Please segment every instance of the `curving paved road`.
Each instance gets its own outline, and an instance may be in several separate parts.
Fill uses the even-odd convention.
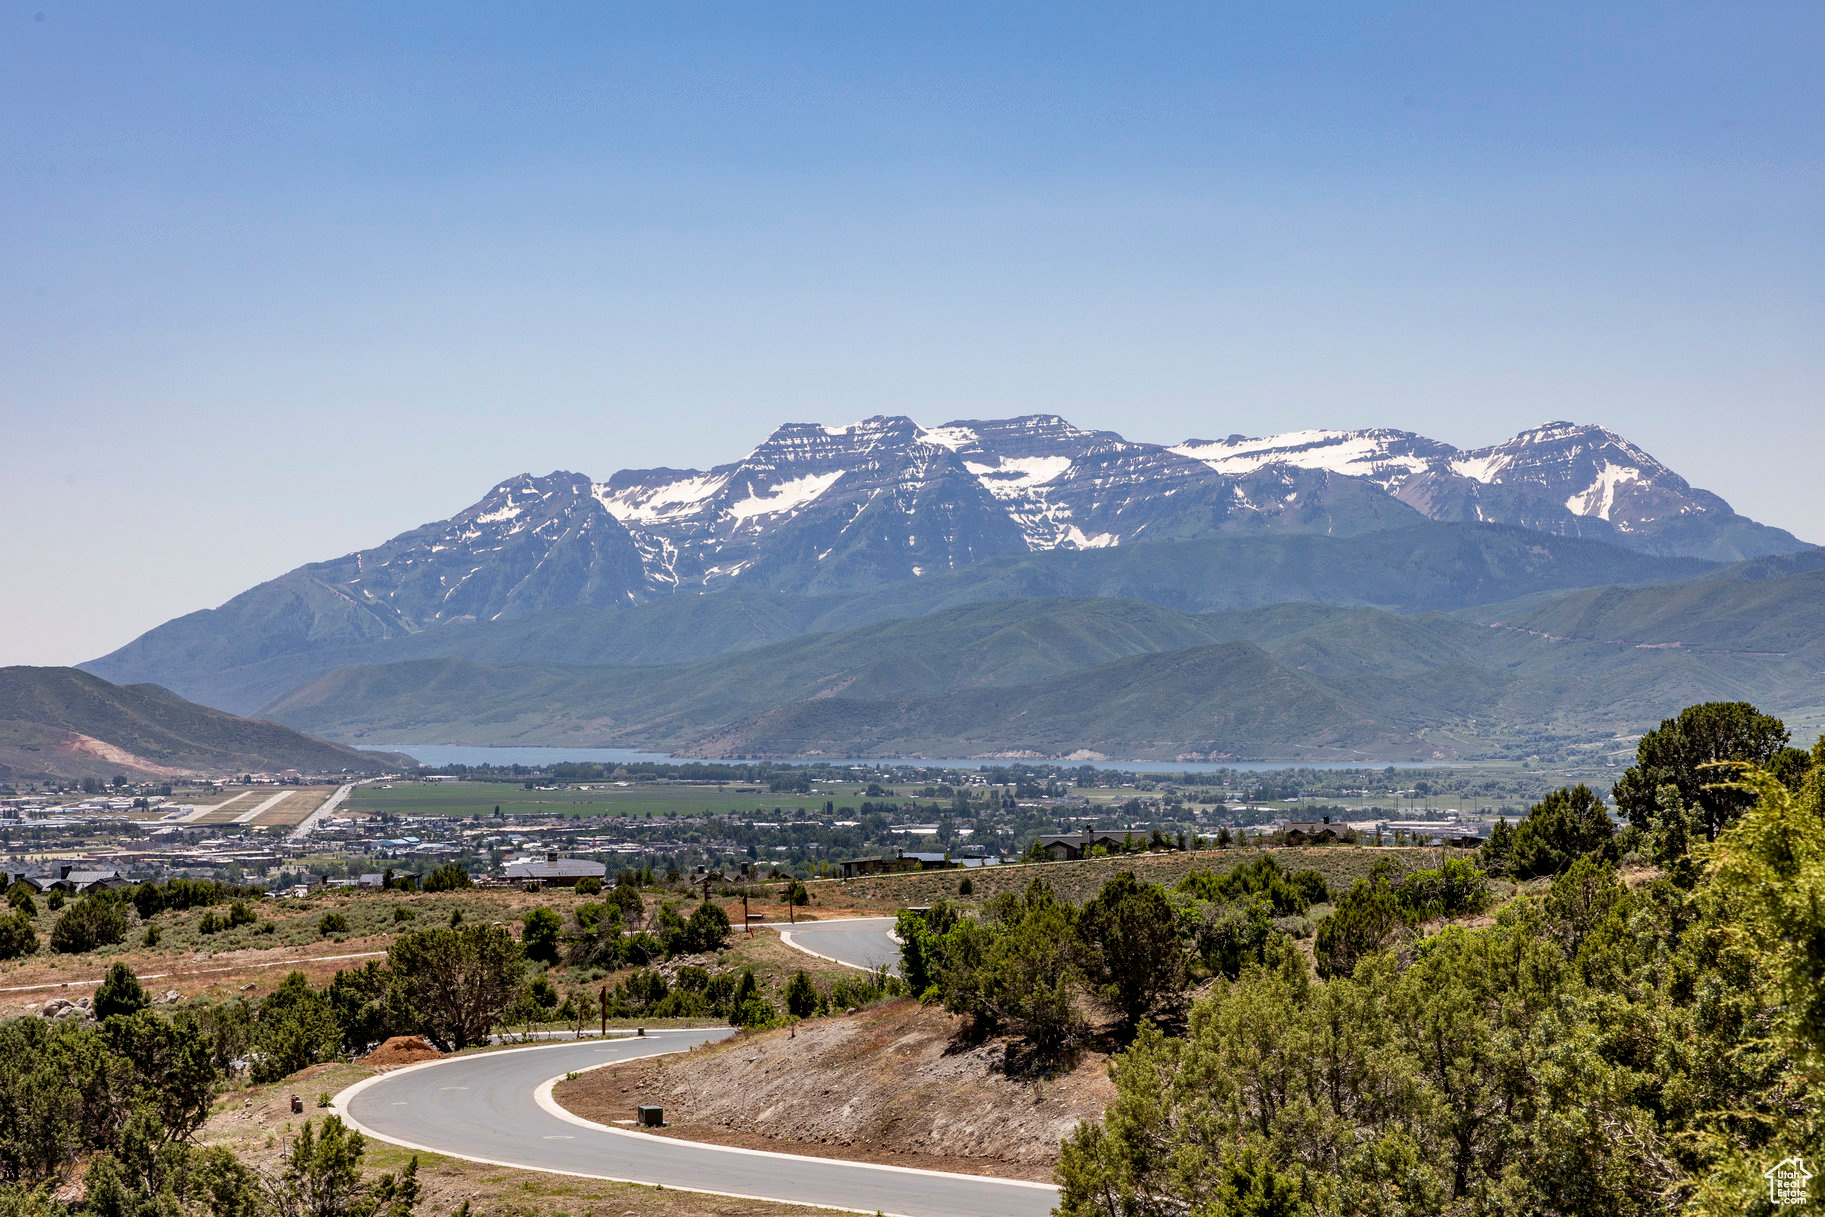
[[[816,956],[851,966],[870,970],[884,965],[897,974],[900,963],[900,944],[892,935],[895,917],[855,918],[799,923],[795,925],[772,923],[786,945]]]
[[[560,1109],[550,1097],[551,1085],[570,1072],[684,1049],[732,1034],[727,1028],[656,1032],[643,1039],[589,1040],[474,1054],[404,1068],[363,1080],[335,1097],[334,1110],[366,1134],[405,1147],[499,1165],[757,1199],[890,1214],[896,1217],[1043,1217],[1057,1202],[1057,1189],[1044,1185],[705,1145],[597,1125]]]

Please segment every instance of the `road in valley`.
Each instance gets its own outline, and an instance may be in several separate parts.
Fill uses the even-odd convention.
[[[1043,1217],[1057,1204],[1057,1190],[1048,1185],[714,1146],[594,1124],[559,1108],[549,1092],[569,1072],[675,1051],[733,1034],[727,1027],[656,1032],[646,1037],[573,1042],[471,1054],[400,1069],[364,1080],[335,1097],[334,1110],[365,1133],[400,1146],[504,1166],[788,1203],[815,1205],[905,1217]]]
[[[900,962],[900,944],[892,935],[895,917],[838,919],[792,924],[771,923],[788,946],[825,959],[869,970],[884,966],[897,973]]]

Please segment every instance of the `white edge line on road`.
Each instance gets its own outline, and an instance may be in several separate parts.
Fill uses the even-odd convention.
[[[359,1080],[334,1096],[328,1110],[359,1133],[400,1147],[499,1167],[671,1190],[843,1212],[866,1212],[870,1210],[775,1197],[722,1191],[588,1172],[563,1170],[460,1153],[411,1142],[373,1130],[353,1118],[347,1111],[348,1102],[357,1094],[384,1079],[407,1072],[430,1068],[465,1058],[452,1057],[400,1067]],[[679,1139],[682,1143],[715,1152],[752,1155],[796,1161],[828,1163],[964,1181],[1056,1190],[1049,1185],[1021,1180],[1008,1180],[858,1162],[729,1147]],[[543,1109],[567,1122],[637,1139],[643,1135],[598,1124],[572,1114],[558,1105],[551,1093],[557,1082],[569,1076],[567,1072],[544,1083],[535,1091],[535,1099]],[[575,1072],[583,1072],[683,1050],[678,1048],[664,1048],[655,1052],[603,1062]],[[493,1056],[537,1050],[551,1045],[537,1045],[489,1053]],[[885,1217],[902,1217],[875,1209]],[[662,1031],[648,1033],[653,1037],[668,1034]]]
[[[702,1146],[724,1153],[754,1156],[798,1162],[830,1162],[878,1171],[908,1174],[952,1180],[983,1182],[1057,1191],[1052,1185],[1026,1180],[1013,1180],[992,1176],[963,1174],[838,1158],[791,1154],[677,1138],[676,1141]],[[650,1141],[651,1135],[597,1123],[575,1114],[556,1102],[553,1092],[556,1084],[568,1078],[567,1074],[555,1077],[541,1084],[535,1093],[535,1101],[548,1113],[570,1123],[624,1137]],[[618,1061],[607,1061],[571,1072],[584,1073],[622,1063]]]
[[[810,950],[796,941],[792,933],[785,930],[779,930],[779,937],[783,944],[808,956],[857,970],[873,973],[874,969],[855,964]]]
[[[818,959],[866,972],[873,973],[877,969],[855,964],[811,950],[800,944],[794,937],[795,928],[781,928],[775,924],[768,927],[776,929],[783,944],[793,949]],[[845,921],[876,920],[894,920],[883,918],[840,918],[827,921],[808,923],[817,926],[841,926]],[[896,942],[900,941],[890,928],[887,933],[889,938]]]
[[[357,1132],[403,1148],[505,1168],[572,1177],[588,1178],[630,1185],[772,1203],[779,1203],[840,1212],[867,1212],[868,1210],[700,1188],[590,1172],[570,1171],[453,1152],[408,1141],[379,1132],[363,1125],[347,1113],[346,1104],[355,1094],[385,1078],[409,1071],[438,1066],[455,1057],[446,1060],[422,1062],[390,1070],[358,1081],[335,1096],[329,1110]],[[492,1055],[532,1050],[537,1047],[509,1049]],[[675,1048],[643,1055],[651,1057],[681,1050]],[[618,1061],[603,1062],[603,1066],[644,1058],[628,1057]],[[557,1078],[541,1089],[548,1091]]]

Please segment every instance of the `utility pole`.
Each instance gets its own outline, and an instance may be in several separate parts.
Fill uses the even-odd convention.
[[[749,911],[748,893],[744,890],[742,898],[743,902],[744,916],[744,930],[747,935],[751,937],[752,933],[750,916]]]

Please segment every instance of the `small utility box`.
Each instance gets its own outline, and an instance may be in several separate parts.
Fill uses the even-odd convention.
[[[290,1103],[291,1111],[295,1114],[300,1114],[305,1110],[301,1096],[293,1094],[290,1098]]]
[[[636,1122],[639,1127],[664,1127],[663,1108],[659,1106],[649,1106],[643,1105],[636,1108]]]

